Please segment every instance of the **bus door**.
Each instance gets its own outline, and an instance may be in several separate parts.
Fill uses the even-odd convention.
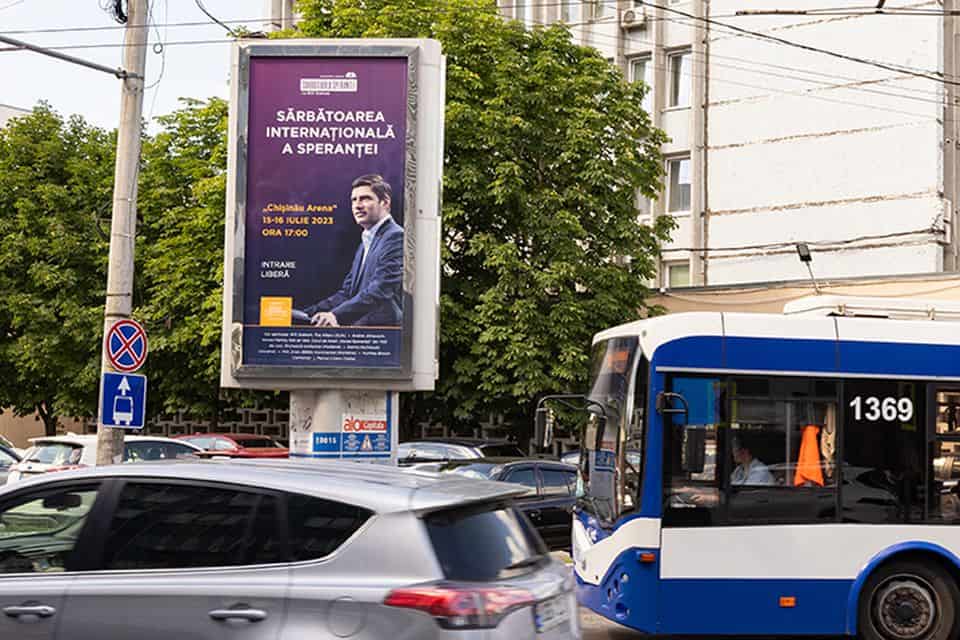
[[[927,501],[928,521],[955,523],[960,521],[960,386],[931,385],[930,420],[929,438],[930,444],[930,478],[927,484],[929,488]],[[901,409],[905,409],[908,401],[903,399],[898,399]]]

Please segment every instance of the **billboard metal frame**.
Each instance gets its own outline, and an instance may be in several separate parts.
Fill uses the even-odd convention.
[[[240,41],[233,48],[229,131],[221,373],[221,387],[269,389],[379,389],[399,391],[432,390],[438,371],[440,199],[443,139],[444,61],[438,41],[417,39],[295,40],[260,42]],[[400,368],[303,365],[270,365],[243,363],[244,280],[248,266],[245,259],[247,218],[250,64],[252,59],[280,57],[406,58],[408,96],[406,108],[403,221],[404,232],[403,307]]]

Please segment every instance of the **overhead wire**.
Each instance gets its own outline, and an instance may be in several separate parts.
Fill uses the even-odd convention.
[[[651,7],[685,17],[754,38],[768,41],[790,47],[825,55],[855,63],[874,67],[899,73],[907,73],[923,78],[956,86],[960,86],[960,82],[946,79],[941,72],[926,70],[921,71],[901,65],[863,58],[831,50],[804,44],[769,34],[744,28],[710,18],[699,16],[671,7],[643,0],[643,5]]]
[[[660,253],[671,253],[682,252],[700,254],[713,254],[714,258],[750,257],[757,255],[768,255],[772,253],[785,253],[794,251],[798,244],[805,244],[811,247],[829,251],[847,248],[868,248],[862,243],[903,238],[914,236],[942,236],[945,231],[934,224],[927,228],[883,234],[866,235],[840,240],[824,240],[816,241],[792,240],[758,244],[718,247],[678,247],[662,248]],[[921,238],[917,238],[917,242],[927,242]],[[731,253],[736,255],[715,255]]]
[[[109,31],[125,29],[126,25],[109,25],[107,26],[90,26],[46,28],[11,30],[0,30],[0,35],[13,35],[59,33],[88,32]],[[202,21],[189,21],[156,23],[151,21],[146,23],[132,26],[132,28],[146,27],[150,26],[167,28],[172,27],[207,27],[212,23],[208,20]],[[268,17],[257,18],[228,20],[219,20],[224,24],[242,24],[254,22],[266,22]]]
[[[194,0],[198,8],[214,22],[224,28],[232,37],[237,38],[238,34],[226,24],[222,22],[215,16],[206,9],[201,0]]]
[[[713,78],[714,81],[730,84],[738,84],[745,87],[777,92],[782,94],[803,95],[810,98],[843,104],[852,104],[848,102],[824,96],[817,96],[811,95],[807,92],[800,94],[795,91],[784,91],[758,85],[750,85],[727,79]],[[884,91],[863,87],[834,87],[836,88],[917,101],[924,101],[920,98],[889,91]],[[160,46],[173,45],[177,46],[228,43],[232,40],[206,40],[171,41]],[[784,77],[783,74],[766,74],[762,71],[731,65],[725,65],[713,62],[713,66],[724,67],[758,75],[769,75],[773,77]],[[88,45],[70,45],[58,47],[49,47],[53,49],[78,49],[108,47],[114,47],[119,46],[114,44],[92,44]],[[869,105],[857,104],[856,106],[881,110],[919,117],[924,115]],[[826,89],[835,88],[827,83],[794,76],[792,79],[813,84],[820,84]],[[164,23],[168,26],[198,26],[209,23]],[[687,20],[693,20],[698,17],[674,10],[679,13]],[[770,64],[751,60],[739,59],[740,61],[760,65]],[[898,71],[903,75],[914,77],[917,74],[907,71]],[[544,5],[554,5],[562,3],[533,3],[527,6]],[[102,28],[88,28],[81,27],[69,29],[72,31],[81,29],[98,30]],[[41,31],[57,32],[63,30],[23,30],[36,32]],[[811,74],[816,73],[805,70],[793,69],[798,72]],[[675,18],[665,18],[671,21],[687,24]],[[942,104],[943,100],[927,101]],[[544,25],[539,21],[533,21],[533,24]],[[711,57],[724,57],[717,54],[711,54]],[[219,25],[224,26],[221,21],[214,18]],[[607,36],[612,40],[616,40],[616,36]],[[13,50],[11,49],[0,49],[0,52]],[[851,78],[854,82],[864,80]],[[594,38],[604,34],[593,34]],[[502,5],[501,8],[506,8],[511,5]],[[735,57],[726,57],[737,61]],[[234,22],[249,22],[248,20]],[[698,77],[693,74],[688,74],[694,77]],[[729,26],[721,23],[723,27]],[[119,27],[106,27],[110,29]],[[779,65],[768,65],[774,67]],[[898,79],[889,79],[893,81]]]
[[[857,107],[869,110],[886,112],[929,120],[936,120],[935,116],[896,109],[820,95],[811,94],[811,88],[790,90],[780,89],[763,85],[747,83],[729,79],[710,76],[709,80],[722,84],[759,90],[775,94],[800,97]],[[902,94],[863,87],[845,87],[809,79],[793,77],[799,81],[822,85],[818,88],[825,90],[838,89],[873,94],[886,95],[890,97],[909,99],[940,105],[946,104],[941,100],[931,100]],[[734,69],[756,74],[779,78],[786,77],[781,73],[767,73],[752,69],[719,63],[711,63],[711,66],[717,66]],[[707,78],[706,74],[696,73],[687,71],[680,74],[692,78]],[[671,72],[669,68],[658,65],[652,67],[659,71]],[[534,21],[535,25],[542,26],[546,23]],[[864,79],[853,79],[860,82]],[[609,38],[615,39],[614,35]]]
[[[161,68],[157,78],[154,82],[144,87],[144,91],[153,89],[147,121],[152,121],[157,98],[160,92],[159,87],[165,75],[166,63],[166,49],[163,42],[166,38],[166,29],[162,37],[154,21],[154,10],[157,0],[152,0],[149,9],[149,22],[153,23],[155,34],[156,32],[157,41],[153,46],[154,53],[160,56]],[[169,9],[168,0],[164,0],[164,10],[165,20],[168,15]]]

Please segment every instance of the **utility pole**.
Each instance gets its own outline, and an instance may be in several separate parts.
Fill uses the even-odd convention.
[[[134,253],[136,226],[136,199],[140,152],[141,124],[148,24],[147,0],[128,0],[123,66],[130,74],[122,79],[121,112],[118,133],[108,272],[104,321],[104,336],[116,320],[131,317],[134,268]],[[100,407],[97,440],[97,465],[109,464],[122,461],[124,447],[124,430],[102,426],[104,407]],[[100,365],[102,372],[113,372],[104,348]]]

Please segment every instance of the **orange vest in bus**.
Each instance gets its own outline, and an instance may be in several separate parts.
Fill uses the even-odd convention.
[[[824,487],[824,480],[821,465],[818,439],[819,427],[815,425],[808,425],[803,428],[798,460],[795,473],[794,486],[801,486],[809,483]]]

